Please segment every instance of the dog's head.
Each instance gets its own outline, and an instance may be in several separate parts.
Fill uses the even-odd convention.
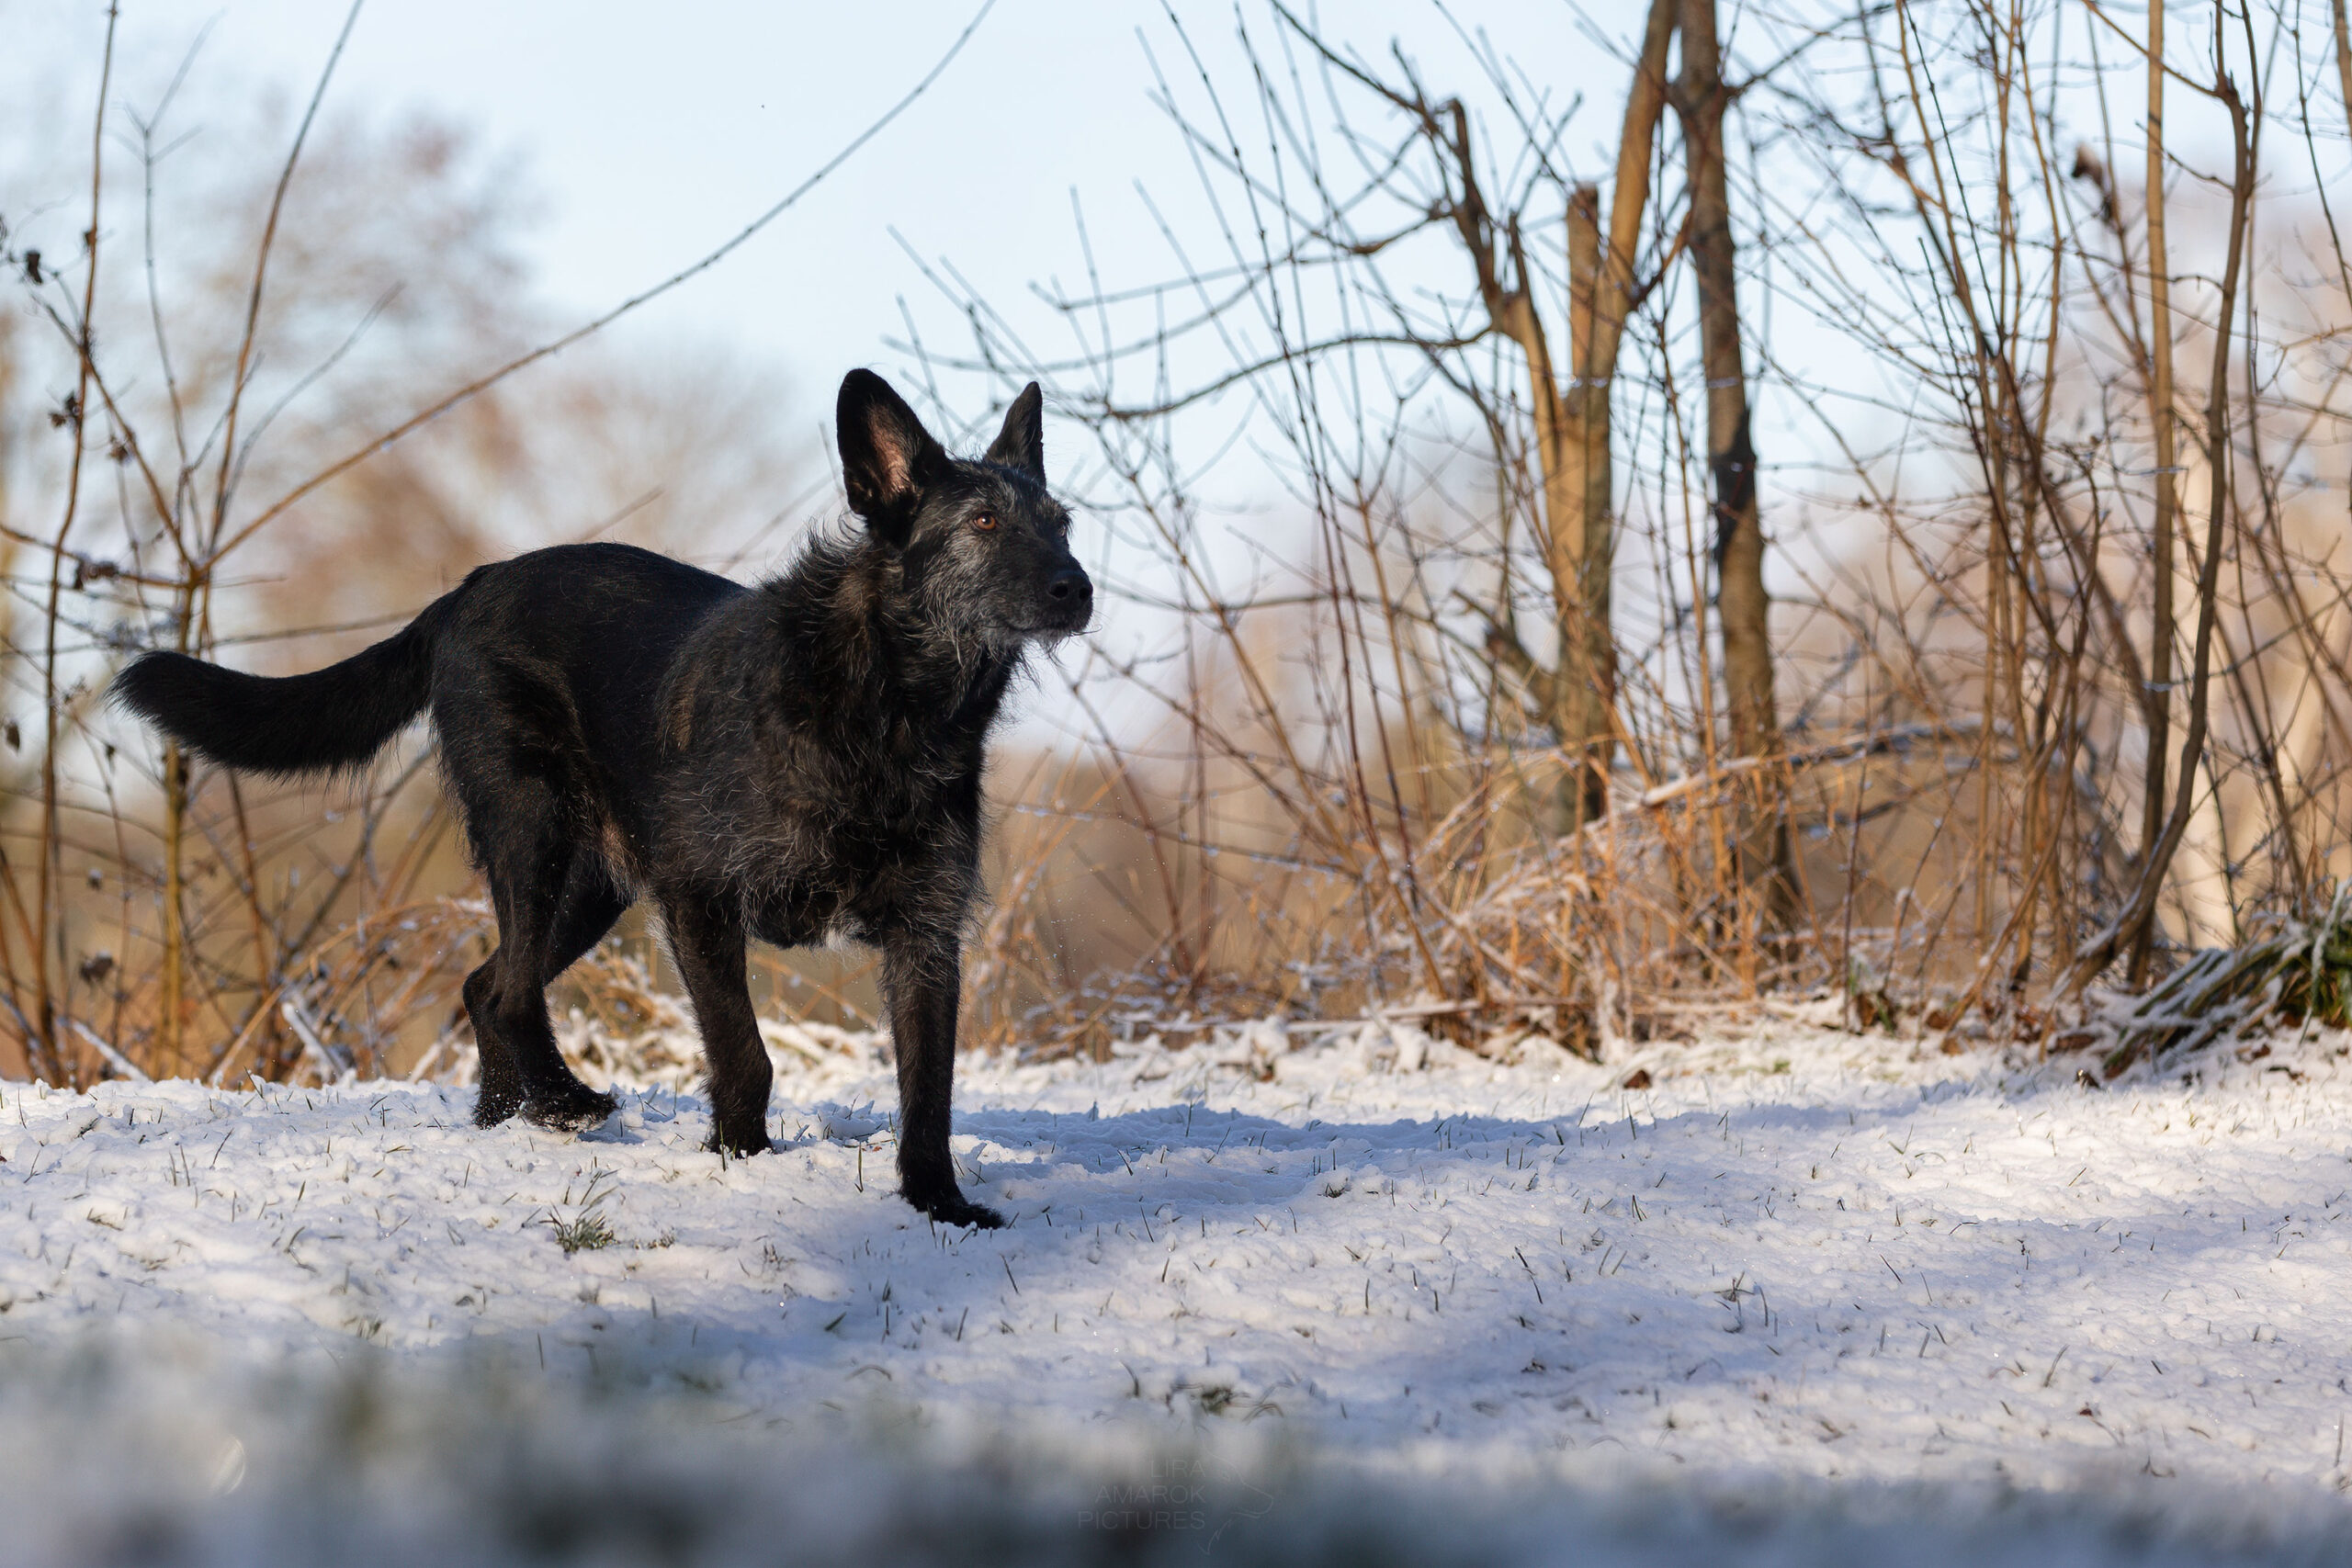
[[[1084,630],[1092,614],[1091,582],[1067,546],[1071,519],[1046,489],[1043,460],[1040,389],[1034,381],[1015,399],[993,444],[978,461],[948,455],[903,400],[880,377],[861,368],[845,377],[837,401],[837,436],[849,502],[874,538],[899,557],[906,590],[922,615],[996,648],[1012,649],[1032,641],[1056,640]]]

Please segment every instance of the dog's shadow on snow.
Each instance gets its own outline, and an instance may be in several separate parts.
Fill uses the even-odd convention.
[[[1701,1163],[1769,1182],[1792,1137],[1845,1142],[1903,1137],[1919,1114],[1973,1094],[2018,1104],[2088,1092],[2061,1081],[1997,1086],[1984,1083],[1856,1084],[1851,1094],[1811,1102],[1755,1100],[1722,1106],[1655,1105],[1649,1094],[1610,1090],[1552,1115],[1462,1112],[1378,1120],[1314,1118],[1303,1122],[1184,1099],[1104,1113],[983,1104],[958,1109],[953,1122],[966,1195],[999,1210],[1031,1244],[1070,1236],[1066,1224],[1159,1217],[1165,1207],[1185,1215],[1246,1215],[1295,1203],[1441,1182],[1448,1171],[1490,1173],[1498,1179],[1482,1190],[1508,1202],[1510,1191],[1566,1181],[1603,1196],[1634,1179],[1622,1157],[1644,1145],[1678,1164]],[[888,1171],[895,1159],[896,1108],[859,1094],[847,1100],[789,1101],[773,1111],[771,1152],[862,1147],[867,1156],[865,1187],[878,1221],[898,1228],[927,1223],[898,1201]],[[594,1145],[703,1145],[710,1128],[710,1108],[699,1093],[624,1089],[622,1111],[580,1140]],[[1739,1144],[1743,1135],[1764,1139],[1753,1156]]]

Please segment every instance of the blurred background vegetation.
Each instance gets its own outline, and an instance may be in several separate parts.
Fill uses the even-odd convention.
[[[1108,606],[1089,644],[1046,663],[993,767],[992,901],[974,935],[967,1032],[983,1048],[1069,1052],[1239,1017],[1407,1016],[1498,1055],[1532,1030],[1589,1053],[1795,997],[1833,998],[1849,1023],[2061,1050],[2168,1039],[2086,1027],[2086,1003],[2156,986],[2199,949],[2240,948],[2339,918],[2351,857],[2351,271],[2339,238],[2352,65],[2343,0],[2125,12],[2083,0],[1986,6],[1655,0],[1588,27],[1620,85],[1608,103],[1562,91],[1505,36],[1465,37],[1442,80],[1408,48],[1277,6],[1241,7],[1205,49],[1173,11],[1148,36],[1151,105],[1198,176],[1158,273],[1102,276],[1077,207],[1078,288],[1041,282],[1025,315],[932,257],[929,298],[876,333],[942,433],[980,429],[1032,376],[1048,388],[1050,464],[1081,510]],[[8,587],[0,788],[0,1072],[78,1083],[110,1075],[465,1075],[470,1047],[455,986],[493,939],[420,730],[363,779],[292,789],[193,766],[104,707],[105,681],[137,649],[180,647],[262,672],[317,667],[384,636],[477,563],[567,539],[623,538],[750,578],[841,512],[825,457],[782,420],[793,389],[736,347],[589,335],[543,299],[524,244],[535,201],[516,165],[432,115],[338,107],[330,70],[289,98],[205,60],[126,83],[109,33],[101,88],[0,186],[0,543]],[[675,1025],[658,942],[633,920],[565,984],[574,1043]],[[859,1028],[875,1010],[859,955],[807,953],[754,961],[775,1013]],[[1035,272],[1073,273],[1057,241]]]

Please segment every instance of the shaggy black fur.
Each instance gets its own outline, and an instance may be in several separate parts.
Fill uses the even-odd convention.
[[[116,699],[215,763],[284,776],[358,766],[428,705],[445,772],[495,905],[500,945],[463,988],[481,1049],[480,1125],[514,1116],[574,1132],[598,1124],[615,1105],[572,1076],[555,1047],[543,990],[641,897],[656,901],[704,1037],[717,1147],[742,1155],[766,1150],[771,1071],[746,987],[746,938],[790,946],[845,936],[878,948],[901,1087],[900,1173],[906,1200],[940,1221],[992,1226],[1000,1217],[960,1195],[947,1146],[962,936],[978,891],[984,741],[1027,647],[1082,631],[1091,615],[1092,587],[1066,545],[1070,519],[1045,485],[1038,388],[1025,389],[982,460],[952,458],[883,379],[856,370],[842,382],[836,414],[848,498],[865,528],[816,538],[786,574],[753,590],[638,548],[604,544],[549,548],[478,570],[398,635],[328,670],[277,680],[234,672],[169,652],[145,654],[116,681]]]

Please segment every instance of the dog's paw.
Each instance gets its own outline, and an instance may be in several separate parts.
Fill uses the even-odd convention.
[[[585,1133],[598,1127],[617,1110],[617,1100],[612,1094],[594,1091],[576,1083],[567,1088],[535,1095],[523,1104],[522,1114],[529,1123],[552,1131],[574,1134]]]
[[[981,1229],[1001,1228],[1009,1223],[999,1211],[967,1201],[958,1192],[951,1192],[928,1198],[910,1196],[908,1201],[938,1224]]]
[[[520,1093],[510,1089],[484,1087],[478,1093],[473,1121],[476,1127],[487,1129],[501,1125],[523,1109],[524,1100]]]
[[[772,1146],[765,1124],[763,1121],[743,1128],[730,1129],[716,1129],[704,1147],[712,1152],[720,1152],[733,1157],[746,1157],[769,1151]]]

